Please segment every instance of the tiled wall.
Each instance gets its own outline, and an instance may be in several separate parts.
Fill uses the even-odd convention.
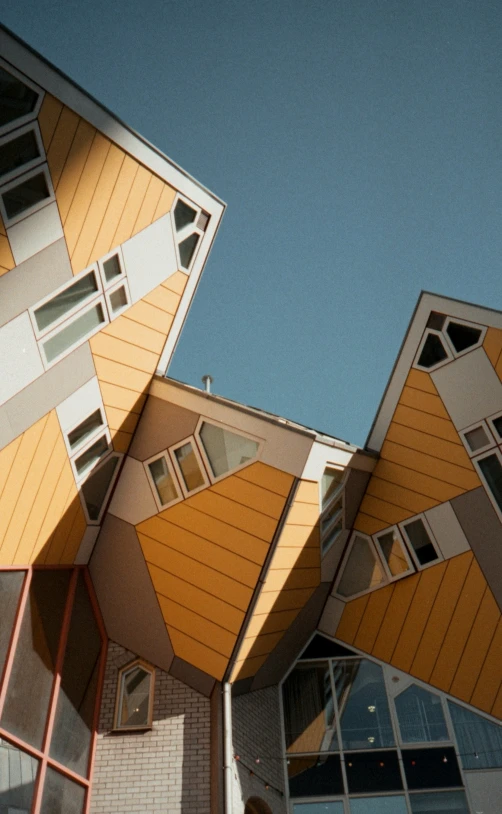
[[[153,730],[142,733],[109,734],[113,724],[118,670],[133,659],[135,655],[110,641],[106,670],[94,772],[91,814],[187,814],[208,814],[210,807],[210,705],[209,700],[161,670],[156,670],[153,722]]]

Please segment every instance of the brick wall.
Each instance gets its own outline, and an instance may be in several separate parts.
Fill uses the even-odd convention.
[[[233,776],[233,814],[243,814],[246,802],[252,797],[258,797],[266,803],[274,814],[285,814],[286,808],[284,796],[284,763],[281,758],[282,754],[282,741],[280,720],[279,693],[277,686],[236,696],[232,702],[232,721],[234,754],[239,755],[240,761],[234,761]],[[269,784],[269,789],[265,789],[265,784]],[[250,775],[249,768],[254,774]],[[256,758],[260,760],[257,765]]]
[[[210,704],[209,700],[161,670],[156,669],[154,701],[153,726],[152,731],[112,734],[118,670],[136,656],[115,643],[110,642],[104,684],[97,747],[95,757],[91,814],[208,814],[210,807]]]

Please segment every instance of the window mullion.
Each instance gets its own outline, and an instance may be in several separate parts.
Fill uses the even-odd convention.
[[[0,685],[0,718],[1,718],[9,681],[11,673],[22,623],[23,616],[28,598],[33,569],[30,567],[26,572],[22,587],[12,633],[5,665],[3,679]]]

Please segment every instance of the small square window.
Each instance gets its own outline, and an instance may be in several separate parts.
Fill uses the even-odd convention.
[[[411,546],[412,552],[417,562],[417,566],[425,566],[440,559],[439,555],[431,535],[422,518],[418,518],[402,525],[402,528]]]
[[[102,263],[103,272],[106,283],[110,283],[114,281],[123,274],[119,256],[116,252]]]

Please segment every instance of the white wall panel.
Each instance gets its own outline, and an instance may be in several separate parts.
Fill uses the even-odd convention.
[[[100,408],[102,409],[103,419],[106,421],[101,394],[97,377],[95,376],[73,393],[56,408],[61,428],[64,432],[69,431],[82,421],[93,412]]]
[[[177,263],[172,226],[171,215],[167,214],[123,244],[122,249],[128,280],[132,303],[136,302],[177,271]]]
[[[425,512],[425,514],[430,525],[435,538],[440,548],[444,558],[447,559],[462,553],[470,549],[470,546],[450,502],[446,502]]]
[[[484,418],[502,410],[502,385],[483,348],[479,348],[430,373],[432,379],[455,426],[459,430],[467,427]]]
[[[7,229],[7,234],[16,265],[20,264],[64,236],[57,203],[53,202]]]
[[[4,403],[42,374],[44,370],[28,313],[26,312],[0,328],[0,353],[1,365],[0,388],[0,404]]]

